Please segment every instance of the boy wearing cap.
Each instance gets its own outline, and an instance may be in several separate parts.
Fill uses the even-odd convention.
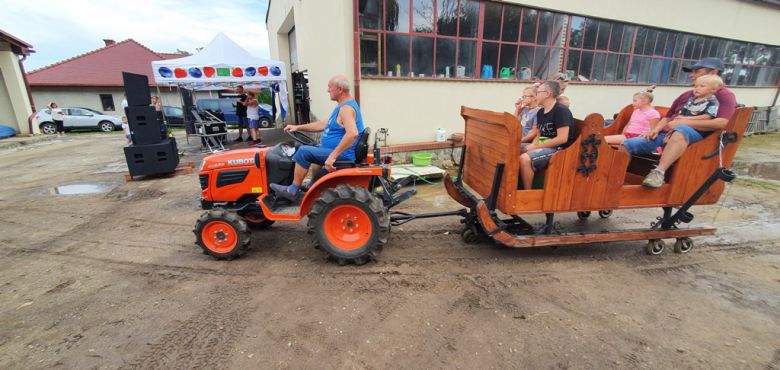
[[[658,166],[647,175],[643,185],[650,187],[660,187],[664,182],[664,175],[666,170],[681,157],[689,145],[699,141],[708,136],[713,132],[724,128],[735,111],[737,105],[734,93],[724,87],[717,91],[714,95],[719,103],[717,114],[714,119],[704,120],[697,120],[686,117],[678,117],[680,111],[694,94],[692,90],[685,92],[675,99],[665,117],[661,119],[655,127],[648,132],[638,137],[625,140],[618,149],[631,155],[650,155],[666,141],[666,145],[660,158]],[[716,58],[705,58],[691,66],[683,66],[683,71],[688,72],[691,84],[695,85],[697,78],[706,75],[720,75],[724,68],[723,62]],[[665,140],[668,132],[669,138]]]

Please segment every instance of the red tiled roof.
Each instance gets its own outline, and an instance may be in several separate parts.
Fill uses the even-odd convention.
[[[130,39],[111,45],[28,73],[27,78],[30,86],[57,86],[64,87],[83,86],[120,87],[124,86],[121,72],[127,72],[148,75],[150,86],[154,86],[154,77],[151,65],[152,61],[180,58],[188,55],[174,54],[160,54],[156,53],[132,39]]]

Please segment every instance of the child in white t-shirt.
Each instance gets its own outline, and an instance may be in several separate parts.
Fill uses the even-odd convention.
[[[126,116],[122,116],[122,128],[125,134],[127,141],[126,145],[130,145],[132,141],[130,131],[129,125],[127,121],[127,117]]]
[[[619,135],[613,135],[605,136],[605,140],[610,144],[619,145],[626,139],[640,136],[644,133],[650,131],[653,125],[657,124],[661,117],[659,112],[651,106],[654,97],[652,93],[655,87],[654,85],[645,90],[634,94],[633,99],[633,105],[635,109],[628,124],[624,127],[623,132]]]

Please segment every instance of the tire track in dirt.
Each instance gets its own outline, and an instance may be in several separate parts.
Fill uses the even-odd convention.
[[[215,369],[225,365],[237,338],[242,337],[246,324],[245,318],[255,310],[253,302],[245,297],[246,287],[232,287],[228,289],[218,288],[216,295],[210,302],[207,308],[187,320],[178,327],[150,345],[148,349],[137,358],[120,369],[126,370],[149,369]]]

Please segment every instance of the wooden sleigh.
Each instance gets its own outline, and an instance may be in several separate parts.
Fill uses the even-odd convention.
[[[536,172],[533,189],[523,189],[519,178],[521,124],[514,115],[462,107],[461,114],[465,121],[465,146],[457,180],[445,179],[445,185],[451,197],[471,210],[467,216],[462,234],[465,242],[475,242],[487,237],[510,247],[530,247],[635,240],[648,240],[647,253],[660,254],[664,248],[663,238],[676,238],[675,251],[685,253],[693,246],[692,236],[715,234],[716,228],[704,227],[677,228],[679,223],[690,223],[694,216],[687,211],[693,205],[708,205],[716,203],[724,190],[726,181],[731,181],[735,176],[729,169],[753,109],[739,107],[725,128],[690,146],[683,155],[666,173],[666,184],[658,188],[643,187],[640,183],[657,162],[657,157],[633,157],[629,166],[629,156],[608,145],[603,136],[619,134],[627,123],[633,110],[629,105],[621,111],[613,124],[605,129],[603,116],[591,113],[583,120],[574,120],[578,139],[572,146],[553,155],[546,170]],[[608,217],[613,210],[661,207],[664,214],[649,228],[643,229],[565,233],[552,221],[556,213],[577,212],[580,218],[587,218],[591,212],[599,212],[602,217]],[[547,223],[534,228],[521,217],[530,214],[547,214]],[[512,218],[501,219],[498,212]],[[662,114],[666,113],[666,108],[659,108]],[[719,150],[722,140],[726,144]],[[469,185],[473,193],[463,185]]]

